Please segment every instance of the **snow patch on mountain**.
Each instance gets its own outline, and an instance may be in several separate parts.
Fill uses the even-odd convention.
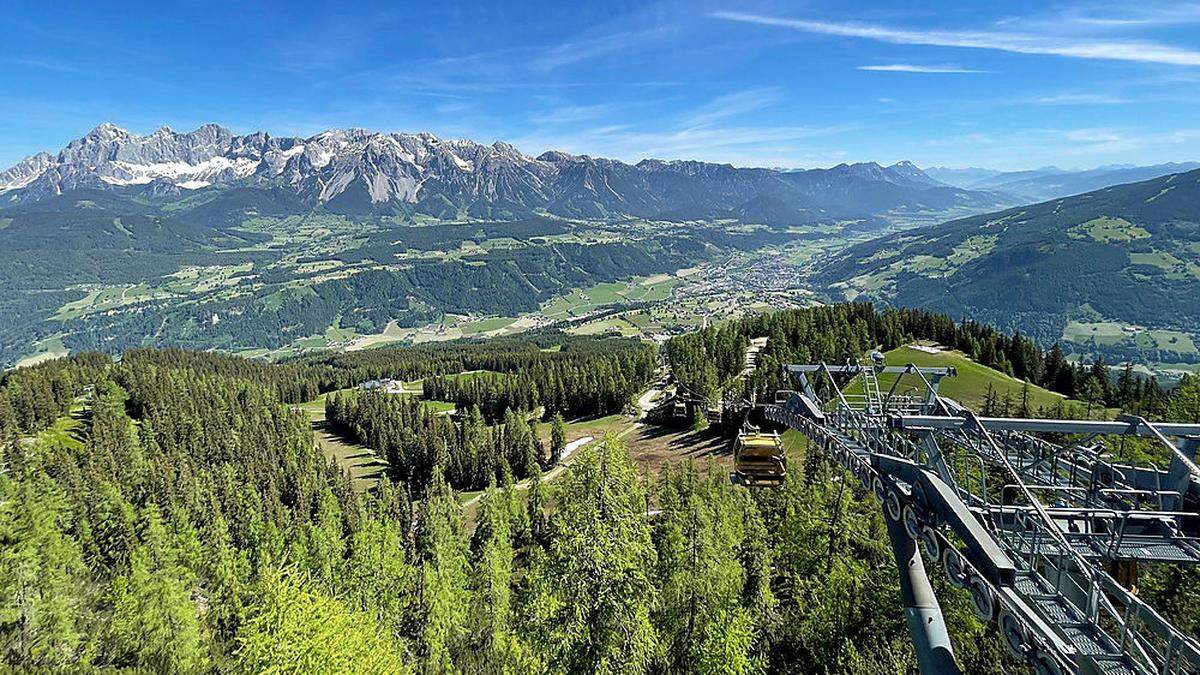
[[[388,203],[408,204],[433,215],[469,214],[486,217],[547,211],[571,217],[602,218],[618,215],[652,217],[665,212],[722,213],[745,208],[763,218],[785,221],[832,217],[833,213],[853,217],[895,209],[929,209],[965,201],[985,210],[997,206],[995,195],[949,189],[905,161],[886,168],[874,163],[844,164],[833,168],[790,172],[692,161],[646,159],[634,165],[615,160],[550,151],[531,158],[503,141],[484,146],[469,140],[445,140],[428,133],[383,133],[357,129],[329,130],[307,138],[273,137],[263,131],[241,136],[212,123],[182,134],[165,126],[144,137],[105,122],[55,155],[42,153],[0,173],[0,188],[9,203],[40,200],[72,190],[144,186],[150,195],[169,195],[176,189],[197,190],[220,186],[283,189],[311,208],[337,201],[336,209],[360,209]]]

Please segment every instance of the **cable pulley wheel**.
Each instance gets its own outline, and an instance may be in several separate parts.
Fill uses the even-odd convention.
[[[1063,670],[1057,659],[1047,651],[1041,648],[1034,650],[1029,661],[1031,668],[1036,675],[1063,675]]]
[[[916,541],[920,539],[921,533],[921,523],[920,519],[912,505],[908,504],[903,507],[902,520],[905,530],[909,537]]]
[[[883,504],[886,495],[885,488],[881,479],[877,475],[871,483],[872,487],[872,493],[877,503]]]
[[[900,520],[902,516],[902,511],[900,499],[895,489],[888,491],[884,501],[885,511],[890,520],[896,522]]]
[[[966,584],[971,595],[973,611],[980,620],[990,621],[995,617],[997,601],[991,587],[983,577],[976,573],[971,575]]]
[[[931,525],[926,524],[922,526],[920,533],[920,540],[921,546],[928,558],[932,561],[936,561],[940,559],[940,554],[941,544],[937,532]]]
[[[998,625],[1006,647],[1012,657],[1024,661],[1029,650],[1029,636],[1024,626],[1011,611],[1005,610],[1000,613]]]
[[[942,556],[942,564],[948,580],[953,587],[960,588],[965,588],[969,573],[967,569],[965,560],[960,552],[952,546],[946,546],[943,551]]]

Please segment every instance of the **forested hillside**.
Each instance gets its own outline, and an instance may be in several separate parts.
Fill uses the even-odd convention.
[[[676,378],[688,390],[707,399],[728,393],[743,398],[768,396],[775,390],[793,386],[782,377],[782,366],[789,363],[843,363],[849,358],[857,361],[871,349],[893,350],[916,340],[927,340],[958,351],[973,361],[1020,381],[1027,381],[1068,398],[1137,413],[1164,414],[1168,397],[1157,377],[1136,375],[1132,363],[1126,363],[1114,381],[1110,366],[1101,356],[1088,364],[1068,361],[1057,342],[1047,351],[1021,332],[1003,333],[993,327],[970,320],[957,321],[945,314],[915,309],[877,309],[869,303],[852,303],[756,315],[674,338],[665,347]],[[751,337],[768,337],[767,345],[758,357],[758,369],[747,379],[738,378],[744,367],[744,353]],[[1051,408],[1033,406],[1024,412],[1037,417],[1068,417],[1064,401]],[[976,392],[981,399],[986,392]]]
[[[900,306],[921,307],[985,321],[1011,329],[1017,326],[1045,343],[1066,338],[1080,343],[1080,350],[1151,361],[1196,362],[1200,357],[1190,339],[1145,332],[1138,340],[1124,340],[1122,334],[1093,338],[1079,328],[1102,327],[1105,322],[1122,322],[1131,338],[1135,327],[1173,330],[1195,335],[1200,328],[1200,227],[1200,171],[1192,171],[950,222],[931,228],[903,232],[854,246],[824,262],[819,277],[845,296],[882,299]]]
[[[279,366],[201,352],[137,350],[119,361],[88,353],[6,373],[0,381],[0,659],[9,666],[36,670],[104,668],[166,672],[774,672],[893,673],[914,667],[882,519],[869,494],[841,487],[840,471],[797,442],[791,446],[796,468],[780,491],[751,491],[730,484],[725,473],[683,463],[650,480],[639,475],[619,440],[609,437],[582,450],[551,480],[549,460],[525,414],[529,406],[599,415],[645,385],[652,360],[638,343],[560,338],[555,352],[535,343],[445,345],[307,358]],[[680,339],[671,347],[673,362],[714,363],[722,375],[734,366],[723,345],[766,334],[779,343],[756,377],[768,378],[778,360],[823,355],[833,362],[852,358],[877,335],[905,335],[921,322],[1005,348],[1024,342],[929,315],[878,313],[864,304],[771,315]],[[471,370],[498,372],[462,394],[479,407],[458,419],[432,415],[403,399],[364,391],[328,396],[328,410],[366,440],[388,449],[393,468],[373,492],[360,493],[316,450],[308,418],[293,405],[369,377],[412,379]],[[995,632],[972,618],[965,595],[939,587],[959,658],[968,673],[1013,673]],[[1144,575],[1142,591],[1164,598],[1177,624],[1195,632],[1200,614],[1187,599],[1193,580],[1163,572]],[[1169,397],[1161,415],[1177,419],[1196,415],[1200,384],[1189,379]],[[469,521],[452,485],[486,488]],[[538,391],[512,398],[520,386]]]

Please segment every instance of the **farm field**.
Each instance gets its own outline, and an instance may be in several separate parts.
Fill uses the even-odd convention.
[[[544,303],[539,312],[549,318],[558,320],[582,316],[603,306],[626,302],[661,301],[670,297],[671,290],[681,283],[680,278],[673,275],[659,274],[648,277],[636,278],[627,282],[614,282],[598,284],[588,288],[577,289]]]
[[[1146,349],[1154,349],[1188,355],[1200,353],[1191,335],[1180,331],[1151,329],[1115,322],[1092,322],[1070,321],[1064,329],[1062,339],[1073,344],[1084,345],[1110,346],[1125,345]]]
[[[52,320],[65,321],[76,319],[91,314],[99,313],[148,300],[172,297],[172,293],[152,288],[145,284],[129,284],[121,286],[88,287],[81,289],[87,294],[84,298],[64,304],[51,318]]]

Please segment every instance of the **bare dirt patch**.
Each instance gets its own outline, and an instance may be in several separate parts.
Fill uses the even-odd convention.
[[[645,475],[657,475],[664,466],[692,459],[702,468],[710,463],[731,471],[733,466],[732,444],[730,440],[716,430],[708,429],[701,431],[654,425],[643,425],[623,438],[635,463]]]

